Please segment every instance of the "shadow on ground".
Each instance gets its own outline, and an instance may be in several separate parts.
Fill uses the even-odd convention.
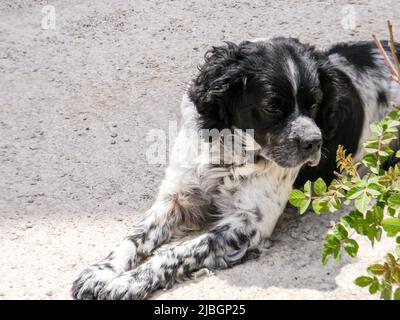
[[[349,260],[346,256],[340,264],[332,261],[325,266],[321,265],[321,252],[326,234],[332,224],[340,218],[340,214],[330,214],[318,216],[310,212],[302,216],[298,215],[294,209],[288,208],[281,218],[272,237],[273,246],[265,250],[258,259],[246,262],[229,269],[217,271],[209,278],[216,278],[230,286],[236,287],[246,291],[246,288],[259,288],[263,290],[276,287],[288,289],[307,289],[327,292],[338,288],[336,277]],[[182,283],[166,292],[158,292],[152,297],[162,299],[174,296],[174,290],[178,294],[188,283]],[[201,282],[207,282],[207,278],[202,278],[197,285],[201,286]]]

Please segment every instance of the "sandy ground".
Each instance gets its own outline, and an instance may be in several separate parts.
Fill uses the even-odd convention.
[[[168,122],[179,117],[178,106],[187,81],[195,72],[206,48],[226,40],[237,41],[275,35],[294,36],[322,47],[337,41],[370,38],[370,30],[384,36],[386,19],[391,18],[399,31],[400,5],[397,0],[345,1],[279,1],[275,0],[237,1],[214,1],[206,6],[204,1],[171,0],[129,1],[124,0],[86,1],[66,1],[2,0],[0,6],[0,299],[69,299],[70,285],[82,269],[102,258],[129,232],[137,219],[151,204],[163,175],[164,165],[151,165],[146,162],[146,138],[149,129],[168,129]],[[294,213],[285,214],[274,235],[275,245],[259,259],[193,282],[183,283],[168,291],[158,292],[153,298],[164,299],[184,298],[189,299],[350,299],[371,298],[366,290],[359,289],[351,281],[363,272],[368,262],[378,261],[390,243],[385,240],[373,251],[364,243],[358,258],[320,266],[320,256],[324,235],[337,215],[317,216],[311,213],[300,218]],[[56,8],[56,30],[45,30],[41,27],[42,9],[48,3]],[[355,9],[356,23],[354,30],[344,30],[341,23],[344,17],[343,6],[349,4]]]

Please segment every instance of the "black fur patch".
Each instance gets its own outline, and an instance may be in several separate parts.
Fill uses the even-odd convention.
[[[389,101],[387,95],[387,93],[383,91],[378,91],[378,93],[377,100],[378,104],[386,106],[389,105]]]
[[[350,64],[357,68],[360,72],[365,71],[366,68],[376,68],[376,60],[374,57],[373,50],[377,48],[374,43],[370,42],[351,42],[349,43],[340,43],[333,46],[328,52],[330,54],[338,54],[344,57],[348,60]]]

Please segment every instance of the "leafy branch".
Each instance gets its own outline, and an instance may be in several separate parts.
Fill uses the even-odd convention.
[[[384,263],[370,265],[367,270],[369,276],[360,276],[355,280],[355,284],[361,287],[368,287],[371,294],[380,293],[381,299],[393,299],[400,300],[400,151],[395,152],[390,145],[399,137],[400,119],[400,108],[396,108],[381,121],[371,124],[371,138],[364,143],[365,155],[360,162],[355,162],[351,154],[347,154],[343,146],[338,147],[336,157],[338,171],[334,172],[335,176],[329,186],[320,178],[313,182],[307,181],[303,190],[293,190],[289,198],[291,204],[299,208],[301,215],[311,206],[316,214],[334,212],[344,209],[346,205],[354,208],[340,219],[339,223],[334,226],[327,235],[322,252],[322,263],[326,264],[331,257],[339,261],[345,251],[349,256],[354,257],[358,254],[359,244],[353,236],[357,234],[366,237],[373,247],[376,241],[380,241],[383,235],[395,238],[395,245],[392,253],[386,253]],[[389,67],[392,79],[400,83],[400,66],[397,57],[393,37],[392,24],[388,22],[390,37],[389,41],[392,61],[388,56],[377,37],[373,35],[375,41]],[[360,167],[366,171],[364,175],[359,175]]]

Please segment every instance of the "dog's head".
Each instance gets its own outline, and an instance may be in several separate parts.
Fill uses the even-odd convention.
[[[205,54],[205,63],[189,89],[189,95],[200,115],[202,129],[254,129],[255,140],[262,148],[261,155],[283,167],[296,167],[307,163],[312,166],[317,165],[321,156],[322,134],[316,123],[324,97],[323,71],[327,58],[310,46],[302,44],[294,39],[276,38],[269,41],[245,42],[238,45],[230,43],[220,47],[214,47]]]

